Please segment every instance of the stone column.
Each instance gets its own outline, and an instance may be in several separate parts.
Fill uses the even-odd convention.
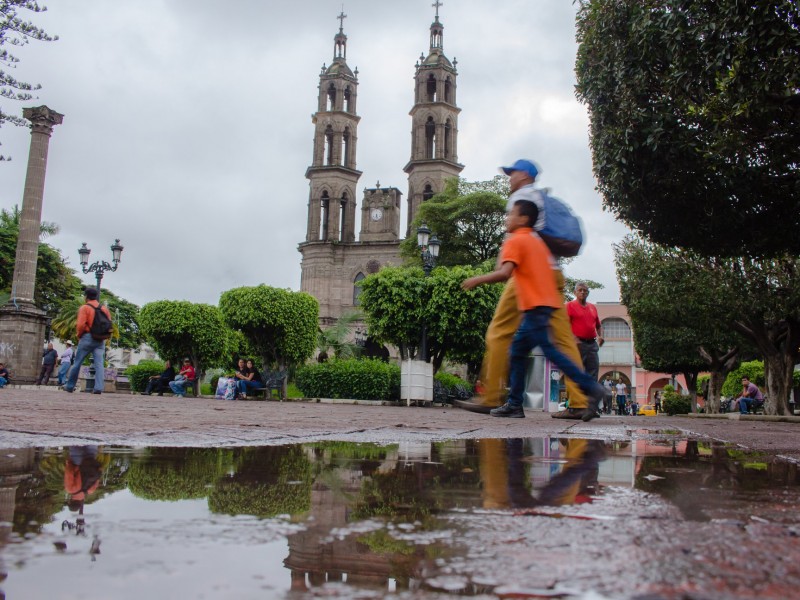
[[[23,116],[31,122],[31,141],[23,199],[10,302],[0,309],[0,362],[5,363],[10,372],[14,383],[30,383],[35,380],[39,369],[47,322],[46,314],[34,306],[34,294],[45,177],[50,135],[54,126],[62,123],[64,116],[44,106],[23,109]]]

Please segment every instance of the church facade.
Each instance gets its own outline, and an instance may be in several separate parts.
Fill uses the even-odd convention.
[[[357,201],[357,186],[362,173],[357,168],[357,144],[360,119],[357,112],[358,70],[352,71],[347,62],[347,38],[343,30],[344,13],[339,15],[340,27],[334,38],[333,62],[329,66],[323,65],[319,78],[317,110],[311,118],[315,129],[311,164],[306,171],[309,187],[307,227],[306,238],[298,247],[301,254],[301,290],[313,295],[320,303],[320,326],[328,326],[358,306],[358,283],[384,266],[401,264],[399,246],[402,239],[411,234],[410,228],[417,210],[422,203],[443,190],[447,179],[458,176],[463,168],[457,158],[458,118],[456,61],[450,61],[443,52],[443,27],[438,14],[440,3],[436,1],[436,17],[430,28],[430,47],[428,55],[421,55],[416,64],[413,93],[411,155],[403,170],[407,175],[407,219],[405,229],[401,223],[402,192],[395,186],[364,188],[362,198]]]

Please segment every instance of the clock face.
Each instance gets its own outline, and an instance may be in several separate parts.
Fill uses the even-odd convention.
[[[380,208],[376,208],[372,210],[371,215],[371,219],[374,221],[378,221],[382,218],[383,214],[382,210]]]

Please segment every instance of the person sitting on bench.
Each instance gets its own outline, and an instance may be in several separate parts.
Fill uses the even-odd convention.
[[[151,376],[148,381],[145,391],[142,393],[145,395],[151,395],[152,392],[157,392],[159,396],[163,396],[163,392],[169,389],[169,383],[175,379],[175,372],[170,360],[165,361],[165,369],[161,374]]]
[[[257,369],[255,368],[253,360],[248,359],[246,363],[246,370],[242,372],[243,377],[239,377],[237,380],[237,385],[240,394],[243,399],[246,399],[248,390],[262,388],[264,387],[263,379]]]

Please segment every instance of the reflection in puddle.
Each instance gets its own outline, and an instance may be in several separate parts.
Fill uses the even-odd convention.
[[[526,523],[613,522],[625,524],[671,511],[681,520],[705,523],[748,519],[754,502],[761,506],[759,520],[783,523],[798,491],[796,466],[726,445],[650,435],[649,439],[614,442],[570,438],[494,439],[386,445],[334,442],[288,446],[233,448],[163,448],[135,449],[85,446],[60,449],[13,449],[0,451],[0,587],[7,598],[282,597],[291,592],[328,595],[410,593],[417,597],[435,591],[465,596],[496,592],[525,575],[475,575],[472,567],[485,562],[470,540],[532,543]],[[514,582],[531,593],[557,594],[562,582],[550,572]],[[588,587],[605,585],[600,578]]]

